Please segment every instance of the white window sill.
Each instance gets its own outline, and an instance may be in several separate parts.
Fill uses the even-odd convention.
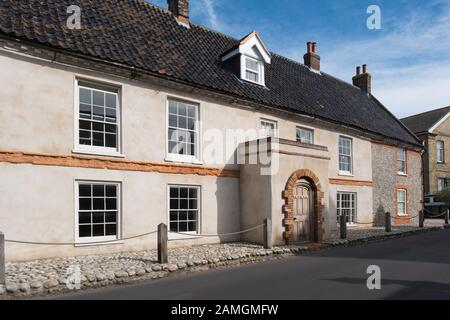
[[[247,82],[261,86],[263,86],[264,88],[265,84],[266,83],[262,83],[251,80],[244,78],[241,79],[246,82]]]
[[[72,150],[72,153],[77,154],[94,155],[99,156],[103,156],[121,158],[125,158],[125,155],[121,153],[117,152],[105,152],[90,150],[78,149],[76,148]]]
[[[406,178],[407,174],[402,172],[397,172],[397,175],[401,176],[405,176]]]
[[[88,240],[90,241],[83,240],[79,240],[75,243],[75,247],[82,247],[97,246],[114,245],[123,244],[126,242],[122,240],[100,240],[95,239],[97,240]]]
[[[352,172],[347,172],[339,171],[338,175],[341,176],[354,177],[354,174],[350,173]]]
[[[204,163],[198,159],[197,159],[190,157],[185,157],[177,155],[172,155],[170,154],[165,157],[167,158],[163,159],[167,162],[173,162],[182,163],[199,165],[203,165]]]
[[[202,237],[198,236],[198,233],[188,232],[185,233],[187,234],[181,234],[170,232],[168,232],[168,241],[186,240],[199,239]]]
[[[401,214],[397,213],[397,216],[401,218],[405,218],[410,216],[407,214]]]

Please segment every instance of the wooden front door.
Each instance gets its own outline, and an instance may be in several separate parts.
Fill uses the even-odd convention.
[[[308,182],[304,180],[300,180],[295,186],[293,195],[294,225],[294,235],[295,241],[300,242],[313,241],[314,237],[313,231],[314,211],[313,201],[314,195],[311,186]]]

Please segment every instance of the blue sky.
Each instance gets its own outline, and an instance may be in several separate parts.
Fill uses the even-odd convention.
[[[239,38],[254,30],[258,31],[269,50],[302,62],[307,41],[317,41],[322,63],[322,70],[349,82],[354,74],[356,65],[368,64],[369,71],[373,77],[373,92],[396,116],[401,117],[450,105],[450,0],[387,0],[383,1],[371,0],[318,0],[314,1],[298,0],[190,0],[191,14],[191,21]],[[382,30],[369,30],[366,25],[368,5],[378,5],[381,10]],[[166,0],[148,0],[154,4],[167,8]]]

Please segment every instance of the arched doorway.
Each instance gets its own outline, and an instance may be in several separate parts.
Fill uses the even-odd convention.
[[[315,174],[311,171],[306,169],[302,169],[293,173],[288,180],[282,195],[285,202],[283,208],[284,216],[283,225],[285,230],[283,236],[287,244],[291,244],[300,241],[306,241],[321,242],[323,238],[323,218],[322,214],[323,208],[323,194],[319,180]]]

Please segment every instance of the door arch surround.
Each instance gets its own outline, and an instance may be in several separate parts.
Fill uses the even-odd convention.
[[[294,188],[300,180],[306,180],[312,188],[314,200],[314,215],[313,219],[314,233],[314,242],[322,242],[324,233],[323,224],[324,220],[323,215],[323,211],[324,207],[323,202],[324,194],[322,190],[322,187],[318,178],[310,169],[300,169],[291,174],[282,193],[282,197],[285,202],[282,209],[284,215],[283,224],[284,230],[283,237],[287,245],[295,242],[294,231]]]

